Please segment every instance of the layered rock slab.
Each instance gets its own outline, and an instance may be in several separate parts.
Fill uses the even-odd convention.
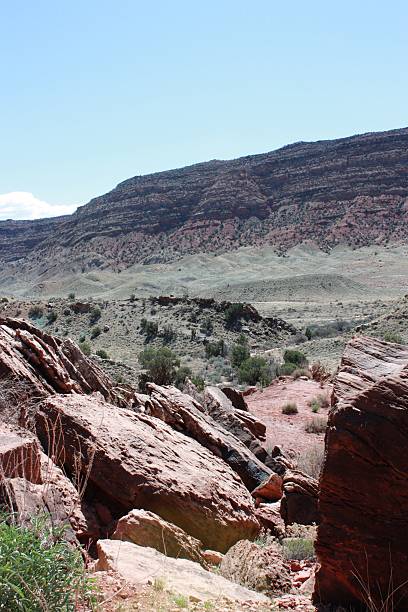
[[[176,431],[159,419],[115,407],[95,397],[68,395],[48,398],[42,404],[36,418],[37,432],[41,440],[58,464],[63,463],[71,472],[79,468],[93,486],[102,493],[119,516],[133,509],[148,509],[202,542],[205,548],[224,551],[240,539],[251,539],[258,533],[260,526],[255,516],[252,499],[239,478],[227,464],[197,442]]]
[[[224,419],[220,421],[211,414],[206,414],[200,404],[188,395],[184,394],[174,387],[162,387],[152,384],[148,384],[150,398],[145,404],[147,412],[167,423],[174,429],[183,433],[192,438],[208,449],[215,455],[222,458],[239,476],[248,489],[252,490],[267,479],[271,474],[271,470],[262,463],[241,440],[225,427]],[[236,433],[245,435],[250,434],[243,426],[241,421],[237,419],[234,423]],[[219,407],[219,418],[224,414]],[[227,414],[226,418],[228,419],[233,416]]]
[[[112,540],[99,540],[97,545],[98,551],[98,561],[96,569],[100,571],[109,570],[115,570],[130,583],[141,585],[151,584],[156,580],[162,581],[165,588],[177,594],[195,598],[201,601],[228,599],[237,602],[263,602],[268,603],[268,598],[261,594],[234,583],[217,574],[205,570],[199,564],[189,560],[167,557],[152,548],[138,546],[132,543]]]
[[[321,523],[318,529],[316,548],[320,567],[317,573],[314,596],[315,602],[363,606],[370,596],[378,610],[387,598],[394,611],[408,610],[408,456],[405,450],[408,443],[408,360],[406,347],[384,343],[368,337],[352,339],[347,348],[335,386],[338,400],[330,413],[326,438],[326,455],[320,482],[319,506]],[[350,389],[344,393],[344,381],[352,374],[354,394]]]

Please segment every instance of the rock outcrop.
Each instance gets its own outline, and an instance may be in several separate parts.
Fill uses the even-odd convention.
[[[205,547],[223,552],[239,539],[255,537],[260,527],[255,515],[252,499],[239,478],[225,462],[194,440],[176,431],[159,419],[112,406],[95,397],[72,395],[61,395],[45,399],[35,417],[38,436],[57,464],[64,464],[70,472],[77,470],[87,478],[90,487],[105,500],[110,500],[110,508],[118,517],[134,509],[142,508],[155,513],[201,541]]]
[[[202,553],[202,543],[198,540],[187,534],[180,528],[164,520],[156,514],[143,510],[133,510],[125,516],[119,519],[115,531],[112,536],[112,539],[131,542],[139,546],[153,548],[170,557],[188,559],[200,563],[202,566],[207,567],[207,563]]]
[[[149,399],[145,404],[145,408],[148,413],[166,422],[174,429],[192,438],[208,449],[216,456],[220,457],[237,473],[249,490],[252,490],[269,477],[272,471],[262,463],[244,443],[243,439],[248,442],[250,447],[255,445],[256,439],[245,427],[240,419],[234,416],[234,409],[228,404],[225,409],[217,403],[217,410],[206,414],[200,403],[173,387],[162,387],[149,383],[147,387],[150,395]]]
[[[129,542],[122,542],[115,540],[98,540],[98,557],[97,570],[101,571],[112,570],[117,572],[129,582],[141,586],[158,581],[167,589],[176,594],[206,602],[214,600],[218,601],[223,598],[236,602],[260,602],[269,603],[267,597],[234,583],[215,573],[207,571],[198,564],[186,559],[177,559],[165,556],[156,550],[148,547],[141,547]]]
[[[286,525],[296,523],[307,525],[319,522],[318,505],[318,482],[312,477],[298,470],[292,469],[287,469],[283,478],[283,495],[281,501],[281,514]]]
[[[89,394],[93,392],[99,392],[107,400],[120,405],[129,405],[132,401],[132,394],[115,386],[102,369],[85,356],[76,344],[69,339],[62,340],[43,331],[23,320],[0,317],[0,381],[7,379],[10,385],[14,384],[20,387],[21,395],[40,397],[56,394]]]
[[[347,347],[335,385],[335,404],[330,412],[327,431],[325,460],[320,481],[319,508],[321,522],[318,531],[316,549],[320,566],[317,573],[314,597],[316,602],[362,607],[372,600],[371,609],[384,609],[383,604],[387,600],[387,609],[402,612],[408,609],[408,457],[405,451],[408,441],[408,348],[365,337],[352,338]]]

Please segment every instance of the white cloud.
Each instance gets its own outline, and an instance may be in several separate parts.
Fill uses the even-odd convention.
[[[9,219],[33,219],[63,215],[72,213],[77,207],[76,205],[65,205],[51,204],[37,198],[30,192],[11,192],[4,194],[0,194],[0,220]]]

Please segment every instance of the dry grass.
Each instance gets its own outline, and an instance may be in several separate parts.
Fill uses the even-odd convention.
[[[283,405],[281,410],[283,415],[293,415],[298,413],[298,408],[295,402],[289,402]]]
[[[325,432],[327,427],[327,418],[325,417],[313,417],[305,426],[305,430],[307,433],[320,434]]]

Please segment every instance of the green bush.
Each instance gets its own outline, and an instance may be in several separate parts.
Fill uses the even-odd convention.
[[[404,343],[401,335],[395,332],[389,331],[388,331],[383,334],[383,340],[387,342],[393,343],[402,344]]]
[[[210,317],[206,317],[200,326],[200,332],[205,334],[206,335],[211,335],[213,331],[213,323]]]
[[[93,325],[100,319],[101,315],[101,310],[98,306],[94,306],[91,310],[90,317],[90,323]]]
[[[194,376],[192,376],[191,379],[192,382],[198,390],[198,391],[202,392],[204,389],[205,385],[205,381],[203,377],[198,375]]]
[[[281,410],[282,412],[282,414],[289,415],[297,414],[298,413],[298,409],[296,403],[292,402],[289,402],[283,405]]]
[[[246,342],[239,342],[232,346],[231,353],[231,362],[234,367],[240,367],[242,363],[250,357],[250,353],[249,348]]]
[[[228,306],[224,312],[224,315],[226,327],[231,329],[239,326],[240,320],[244,314],[244,305],[241,303],[233,303]]]
[[[208,359],[212,357],[224,356],[227,352],[226,346],[224,340],[220,340],[212,343],[208,342],[205,346],[205,352],[207,359]]]
[[[283,376],[287,376],[292,375],[294,371],[298,369],[297,365],[294,363],[283,363],[279,368],[279,375]]]
[[[109,355],[108,354],[104,349],[101,349],[96,351],[96,355],[105,360],[109,359]]]
[[[307,364],[307,359],[304,353],[296,349],[287,349],[284,353],[284,361],[285,363],[289,363],[296,364],[296,366],[303,366]]]
[[[34,305],[29,309],[28,314],[29,318],[34,319],[32,320],[40,319],[43,315],[44,314],[43,309],[40,305]]]
[[[75,294],[74,292],[70,292],[68,295],[68,299],[73,300],[75,299]]]
[[[90,338],[93,339],[97,338],[102,332],[99,326],[96,326],[92,328],[90,334]]]
[[[91,353],[91,345],[87,342],[84,340],[85,341],[80,341],[78,345],[81,350],[84,354],[84,355],[89,356]]]
[[[159,348],[148,348],[141,352],[139,356],[139,362],[146,371],[146,375],[142,380],[142,386],[144,386],[145,382],[153,382],[159,385],[169,385],[176,379],[176,369],[180,364],[178,357],[167,347],[161,347]]]
[[[51,311],[47,314],[46,319],[47,317],[47,324],[51,324],[55,322],[57,320],[58,316],[56,312],[55,311]]]
[[[152,339],[156,337],[158,333],[158,323],[154,321],[148,321],[146,318],[142,318],[141,321],[140,325],[141,333],[145,335],[148,342]]]
[[[313,539],[305,538],[285,538],[282,542],[283,552],[284,558],[288,560],[313,560],[315,557],[314,544]]]
[[[259,383],[263,386],[269,385],[272,379],[270,369],[267,361],[261,357],[250,357],[242,362],[238,371],[238,377],[240,384],[245,383],[249,385],[255,385]]]
[[[177,387],[182,388],[187,378],[191,378],[192,374],[192,370],[187,366],[182,366],[177,369],[175,374],[174,383]]]
[[[7,523],[4,517],[0,521],[0,609],[10,612],[75,612],[81,604],[88,609],[95,605],[92,582],[86,577],[80,551],[60,539],[62,534],[44,527],[45,521],[34,520],[31,527],[22,527]]]
[[[166,343],[170,343],[174,341],[176,339],[177,335],[175,329],[170,325],[166,325],[163,329],[163,341]]]

